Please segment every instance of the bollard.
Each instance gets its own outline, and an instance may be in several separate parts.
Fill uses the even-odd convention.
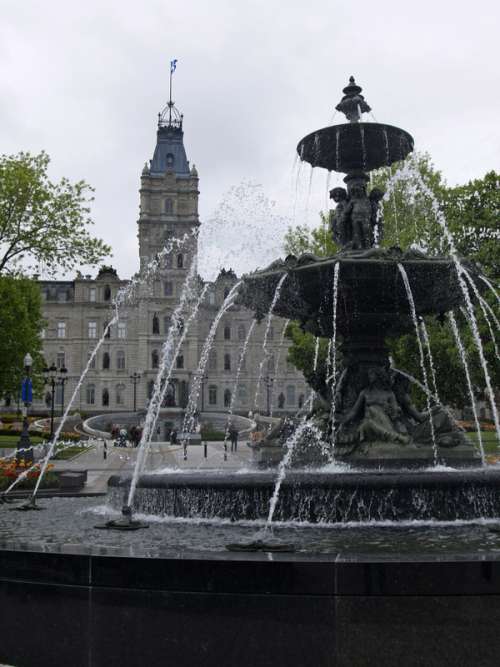
[[[204,450],[204,457],[206,460],[207,456],[207,442],[206,440],[203,444]]]

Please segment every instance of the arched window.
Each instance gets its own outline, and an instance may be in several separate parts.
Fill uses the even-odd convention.
[[[109,370],[110,368],[110,356],[108,352],[104,352],[103,354],[102,365],[103,370]]]
[[[155,381],[151,380],[148,382],[147,389],[147,393],[148,399],[151,399],[153,394],[154,388],[154,382]]]
[[[183,332],[184,328],[184,323],[183,318],[179,318],[177,322],[177,329],[179,334],[181,334]]]
[[[210,385],[208,389],[209,404],[212,405],[216,405],[217,403],[217,386],[213,385]]]
[[[94,405],[95,403],[95,385],[91,384],[88,384],[86,388],[86,403],[90,405]]]
[[[286,388],[286,402],[288,406],[292,406],[295,405],[295,386],[289,384]]]
[[[159,319],[156,313],[154,313],[152,321],[152,333],[155,334],[159,334],[160,330]]]
[[[245,340],[246,334],[245,324],[240,324],[238,327],[238,340],[242,341]]]
[[[170,281],[165,281],[164,284],[164,296],[169,297],[173,296],[173,283]]]
[[[109,392],[107,388],[104,388],[102,391],[102,405],[105,406],[109,406]]]
[[[125,385],[121,384],[120,384],[116,386],[116,404],[119,405],[123,405],[124,403]]]
[[[229,287],[225,287],[223,293],[224,298],[225,300],[228,296],[230,292],[230,288]]]
[[[179,253],[177,256],[177,268],[181,269],[184,268],[184,258],[182,253]]]
[[[231,392],[228,388],[224,390],[224,407],[230,407],[231,403]]]
[[[108,339],[111,337],[111,327],[108,327],[108,323],[106,320],[103,324],[103,332],[107,332],[105,334],[105,338]]]
[[[226,371],[230,371],[231,369],[231,356],[229,353],[225,353],[224,356],[224,370]]]
[[[164,333],[167,334],[171,325],[171,317],[167,315],[168,316],[164,316],[163,320],[164,328]]]
[[[124,370],[126,366],[125,361],[125,352],[122,350],[118,350],[116,354],[116,368],[119,370]]]
[[[225,325],[224,328],[224,340],[230,340],[231,338],[231,328],[229,325]]]
[[[110,301],[111,299],[111,289],[109,285],[105,285],[103,295],[104,301]]]
[[[151,357],[151,365],[153,369],[158,369],[159,365],[159,356],[158,352],[155,348],[152,352]]]
[[[177,357],[176,362],[176,368],[179,369],[183,369],[184,367],[184,358],[183,354],[179,354]]]
[[[211,349],[209,353],[209,357],[208,364],[210,370],[216,370],[217,368],[217,353],[215,349]]]
[[[166,214],[172,214],[173,212],[173,203],[172,199],[168,198],[165,200],[164,209]]]
[[[283,409],[284,408],[285,400],[285,396],[282,391],[278,397],[278,407],[279,409]]]
[[[298,408],[300,409],[303,407],[304,403],[304,394],[300,394],[298,400]]]
[[[167,153],[166,158],[166,163],[167,169],[172,169],[175,161],[175,158],[173,154],[171,153]]]

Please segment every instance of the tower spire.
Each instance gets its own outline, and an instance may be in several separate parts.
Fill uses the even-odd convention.
[[[158,114],[158,126],[171,128],[182,129],[182,125],[183,115],[178,111],[172,98],[172,88],[173,74],[176,70],[178,59],[174,59],[170,61],[169,90],[169,99],[166,106],[161,113]]]

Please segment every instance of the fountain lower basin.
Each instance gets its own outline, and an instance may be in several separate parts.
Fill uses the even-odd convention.
[[[282,483],[274,520],[316,523],[338,523],[380,521],[436,520],[447,521],[500,517],[500,470],[494,469],[465,470],[354,472],[314,472],[290,471]],[[231,474],[206,471],[185,473],[147,474],[140,477],[134,501],[134,511],[153,515],[195,519],[266,520],[277,474],[270,472]],[[109,479],[109,495],[111,506],[121,510],[130,484],[130,478],[114,476]]]

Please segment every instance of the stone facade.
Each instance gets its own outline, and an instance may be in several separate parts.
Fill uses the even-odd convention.
[[[141,376],[136,388],[136,409],[145,409],[156,375],[161,349],[191,263],[197,252],[196,231],[200,224],[198,213],[199,180],[196,168],[187,161],[183,140],[182,117],[160,114],[154,158],[142,169],[138,234],[141,270],[166,247],[174,246],[172,251],[162,257],[154,279],[140,288],[133,304],[121,309],[119,323],[112,326],[86,376],[74,402],[73,409],[85,413],[128,411],[134,408],[134,390],[130,376],[137,372]],[[112,269],[103,268],[96,277],[80,276],[72,281],[41,281],[46,327],[44,334],[44,354],[47,363],[68,368],[68,377],[63,396],[60,387],[55,395],[58,412],[72,394],[93,350],[113,315],[113,298],[129,281],[121,280]],[[268,341],[269,357],[263,369],[259,392],[257,386],[266,321],[257,324],[251,336],[236,392],[235,411],[245,413],[256,408],[264,414],[270,408],[276,413],[298,410],[309,393],[302,375],[288,363],[286,345],[280,346],[284,323],[280,318],[273,318]],[[242,345],[252,322],[252,312],[234,305],[221,319],[206,368],[198,408],[204,411],[223,411],[229,404]],[[170,404],[185,406],[204,343],[213,320],[237,277],[233,270],[223,271],[209,288],[196,320],[191,325],[176,363],[169,398]],[[32,407],[40,409],[51,402],[48,393]],[[183,238],[184,242],[179,244],[174,241]]]

